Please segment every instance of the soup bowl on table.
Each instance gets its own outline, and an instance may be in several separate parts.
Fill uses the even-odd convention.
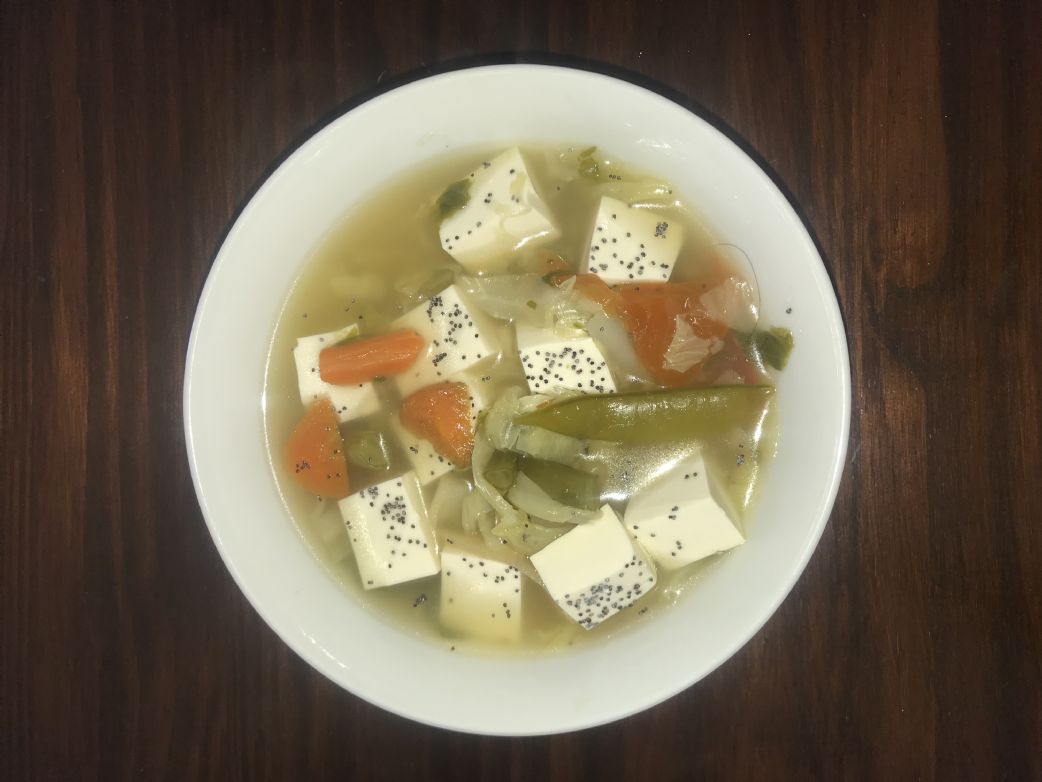
[[[832,508],[846,451],[850,395],[845,335],[833,291],[820,257],[799,218],[766,174],[726,137],[689,111],[649,91],[598,74],[544,66],[496,66],[453,72],[404,86],[355,108],[320,131],[285,161],[243,209],[217,256],[199,304],[188,353],[184,392],[186,437],[196,492],[215,543],[240,588],[263,618],[302,658],[342,687],[390,711],[433,725],[470,732],[511,735],[555,733],[604,723],[652,706],[691,685],[729,658],[767,621],[807,564]],[[455,171],[477,150],[500,152],[556,149],[588,174],[612,171],[605,149],[632,169],[668,182],[694,215],[685,229],[742,248],[733,257],[738,273],[751,277],[759,322],[791,333],[795,347],[783,371],[770,371],[777,443],[741,524],[745,542],[703,567],[679,600],[631,620],[643,598],[599,627],[573,615],[582,642],[496,648],[433,639],[383,607],[380,587],[366,589],[358,569],[339,573],[323,560],[322,539],[309,533],[281,456],[293,422],[279,413],[293,403],[304,416],[305,393],[295,399],[291,339],[323,332],[305,321],[297,297],[336,227],[365,208],[393,182],[408,183],[414,172]],[[523,589],[553,591],[574,569],[553,570],[554,553],[567,554],[567,545],[524,559]],[[433,236],[432,264],[456,270],[446,280],[474,304],[467,259],[446,249],[453,236]],[[626,508],[607,506],[583,516],[573,541],[601,524],[627,546],[640,534],[624,523]],[[408,383],[404,371],[377,383],[378,404],[394,406],[431,380]],[[372,336],[411,330],[425,336],[404,311]],[[394,471],[370,478],[350,467],[352,489],[397,479]],[[564,626],[570,621],[562,594],[552,594],[542,602]],[[438,489],[432,485],[409,495],[422,513]],[[415,611],[438,615],[424,590],[416,589]],[[358,315],[349,311],[355,279],[346,277],[344,325]],[[445,543],[445,531],[432,530],[433,568]],[[536,275],[536,267],[506,264],[500,273]],[[618,382],[620,394],[640,391],[640,378]],[[361,423],[343,422],[344,437],[357,438]],[[323,518],[345,510],[330,495]],[[534,182],[544,186],[549,175],[535,163]],[[666,572],[638,542],[653,571]],[[430,203],[411,204],[405,223]],[[344,561],[361,558],[356,540]],[[567,258],[581,273],[587,259]],[[359,580],[351,589],[343,582],[352,574]],[[536,258],[536,241],[525,258]]]

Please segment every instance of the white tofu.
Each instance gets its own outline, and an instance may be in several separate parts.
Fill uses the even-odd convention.
[[[402,426],[398,416],[393,416],[391,426],[394,435],[398,441],[420,483],[425,486],[455,469],[451,461],[439,454],[428,440],[419,438]]]
[[[415,475],[410,472],[353,494],[339,502],[339,509],[344,520],[363,585],[367,589],[392,585],[436,574],[439,570],[439,558],[433,530],[427,515],[420,488]]]
[[[610,283],[624,283],[638,281],[665,281],[670,278],[677,256],[683,243],[684,233],[682,224],[648,209],[632,207],[624,202],[604,196],[600,202],[593,226],[586,256],[588,270]]]
[[[512,253],[523,246],[553,238],[557,233],[546,206],[536,190],[519,149],[515,147],[482,164],[466,178],[469,182],[469,200],[466,206],[444,219],[439,230],[441,246],[462,265],[474,271],[486,271],[498,265]]]
[[[616,386],[604,357],[594,340],[589,337],[577,337],[563,338],[556,336],[552,330],[534,328],[519,324],[517,328],[517,341],[519,355],[531,393],[556,393],[564,391],[576,391],[584,393],[615,393]]]
[[[700,453],[696,452],[631,498],[624,513],[625,525],[629,531],[661,567],[672,570],[745,543],[745,538],[711,494],[706,468]]]
[[[530,557],[551,597],[573,619],[586,629],[590,629],[631,605],[654,588],[657,582],[655,568],[637,544],[630,538],[613,509],[605,504],[598,516],[577,526]]]
[[[299,338],[293,352],[298,378],[298,385],[301,401],[305,406],[324,397],[329,398],[340,421],[345,422],[376,412],[380,406],[378,396],[372,382],[345,386],[326,383],[320,378],[319,357],[321,351],[342,341],[350,329]]]
[[[404,397],[421,387],[444,381],[486,359],[499,353],[501,348],[496,324],[477,307],[468,302],[453,284],[396,320],[392,327],[413,329],[423,338],[426,346],[412,367],[394,378],[400,392]]]
[[[520,637],[522,613],[521,573],[515,566],[496,560],[457,543],[445,547],[441,553],[441,581],[440,620],[445,628],[460,635],[494,641],[513,641]]]
[[[454,465],[446,458],[437,452],[430,441],[418,437],[401,425],[399,417],[395,415],[392,421],[392,428],[397,439],[422,485],[426,485],[436,480],[454,469]],[[470,397],[471,426],[475,429],[479,415],[489,409],[494,401],[492,390],[493,377],[485,372],[492,362],[484,362],[443,382],[461,382],[466,386]]]

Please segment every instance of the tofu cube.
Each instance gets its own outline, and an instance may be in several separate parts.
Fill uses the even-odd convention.
[[[608,197],[602,197],[593,226],[586,256],[588,271],[611,283],[624,283],[638,281],[665,281],[669,279],[684,238],[683,227],[675,221],[648,209],[633,207],[624,202]]]
[[[520,150],[515,147],[482,164],[464,179],[469,182],[467,204],[443,220],[439,230],[441,246],[463,266],[473,271],[487,271],[499,265],[515,251],[523,246],[553,238],[557,233],[546,206],[536,190]]]
[[[672,570],[745,543],[745,538],[711,494],[705,465],[700,453],[696,452],[631,498],[624,514],[625,526],[661,568]]]
[[[438,573],[440,568],[437,547],[432,527],[428,518],[417,478],[410,472],[362,490],[340,501],[339,508],[344,521],[363,585],[367,590],[413,580]]]
[[[405,396],[422,387],[444,381],[482,361],[500,353],[497,325],[477,307],[468,302],[456,286],[453,284],[393,322],[395,328],[411,328],[424,339],[426,346],[412,367],[395,378],[400,393]]]
[[[438,453],[430,441],[418,437],[401,425],[398,415],[392,419],[392,430],[422,485],[426,485],[436,480],[454,469],[454,465],[442,455]],[[492,362],[484,362],[479,365],[456,375],[444,382],[461,382],[466,386],[470,396],[471,418],[472,429],[476,428],[478,417],[492,406],[494,399],[492,392],[492,377],[483,372],[490,366]]]
[[[428,440],[419,438],[402,426],[397,416],[394,416],[391,423],[392,432],[403,450],[420,484],[425,486],[435,481],[439,478],[455,469],[453,463],[448,459],[439,454]]]
[[[604,505],[598,516],[577,526],[530,557],[550,595],[565,613],[587,630],[592,628],[631,605],[654,588],[657,582],[655,568],[641,549],[630,537],[612,507]]]
[[[459,635],[493,641],[514,641],[520,637],[522,611],[521,575],[517,567],[489,557],[457,543],[445,547],[441,554],[441,582],[440,619],[443,626],[450,631]]]
[[[558,393],[564,391],[576,391],[584,393],[615,393],[616,385],[604,357],[592,337],[559,337],[551,330],[534,328],[519,324],[517,328],[518,351],[531,393]]]
[[[372,382],[343,386],[326,383],[320,378],[319,357],[321,351],[340,342],[349,334],[354,333],[351,328],[339,331],[320,334],[299,338],[293,352],[298,378],[298,385],[301,401],[305,406],[324,397],[329,398],[340,421],[345,422],[374,413],[380,408],[379,399]]]

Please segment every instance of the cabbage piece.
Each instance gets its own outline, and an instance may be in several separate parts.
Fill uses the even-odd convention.
[[[519,553],[529,556],[539,551],[554,540],[567,532],[571,527],[559,525],[547,525],[531,520],[527,520],[523,522],[511,522],[501,521],[491,530],[494,535],[504,540]]]
[[[472,468],[475,487],[502,522],[510,524],[520,524],[528,520],[527,514],[514,507],[483,475],[495,451],[487,436],[484,425],[488,418],[486,414],[486,419],[481,424],[475,437],[475,442],[472,458]]]
[[[479,277],[465,276],[460,277],[458,284],[476,305],[493,317],[527,324],[537,328],[553,328],[561,318],[568,322],[570,314],[574,315],[574,307],[571,301],[574,279],[559,287],[546,282],[542,275],[532,273],[511,275],[504,274]]]
[[[723,341],[717,338],[706,339],[695,334],[691,325],[685,317],[678,314],[675,318],[675,328],[674,335],[663,357],[663,368],[680,372],[684,372],[699,364],[723,347]]]
[[[461,525],[462,510],[466,499],[471,492],[471,488],[468,482],[458,475],[450,473],[439,479],[429,509],[429,516],[433,526],[437,528],[448,526],[457,526]]]
[[[590,147],[578,152],[577,169],[580,176],[598,183],[598,195],[613,197],[637,208],[681,208],[681,203],[675,195],[671,186],[666,182],[632,172],[598,153],[597,147]]]
[[[758,294],[751,283],[737,276],[732,275],[717,285],[701,294],[699,303],[711,319],[724,324],[734,330],[748,332],[753,330],[758,320]]]
[[[507,495],[507,500],[518,508],[535,517],[559,524],[577,524],[590,519],[597,515],[597,511],[586,510],[566,505],[554,499],[529,477],[521,472]]]

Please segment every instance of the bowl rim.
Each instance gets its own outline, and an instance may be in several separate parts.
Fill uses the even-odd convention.
[[[585,67],[527,63],[463,67],[415,79],[362,101],[328,121],[281,156],[276,168],[266,171],[260,185],[247,192],[245,204],[236,212],[231,226],[222,237],[198,300],[186,353],[182,400],[186,447],[193,485],[205,523],[223,562],[241,592],[271,630],[305,662],[340,687],[388,712],[434,727],[484,735],[547,735],[590,728],[616,721],[651,708],[689,688],[729,660],[759,632],[791,592],[815,551],[832,513],[844,471],[849,443],[852,401],[850,361],[845,328],[834,285],[826,269],[823,256],[795,204],[763,161],[718,127],[724,124],[715,118],[711,122],[690,106],[641,85]],[[831,342],[841,360],[840,387],[840,428],[824,503],[797,559],[789,566],[787,580],[770,601],[765,602],[746,631],[732,644],[720,650],[708,664],[691,671],[688,676],[648,694],[641,702],[606,711],[597,719],[561,720],[549,726],[522,731],[470,724],[466,720],[436,719],[413,713],[399,704],[355,689],[339,679],[332,664],[317,658],[296,636],[285,633],[266,605],[251,590],[220,533],[203,488],[193,428],[192,388],[195,381],[195,359],[203,316],[228,256],[228,250],[265,194],[275,189],[292,164],[320,145],[347,118],[432,85],[489,73],[583,74],[591,79],[609,82],[616,88],[640,93],[641,99],[655,101],[683,111],[752,163],[760,183],[784,208],[797,238],[806,253],[818,260],[811,271],[820,287],[831,294],[826,302]]]

